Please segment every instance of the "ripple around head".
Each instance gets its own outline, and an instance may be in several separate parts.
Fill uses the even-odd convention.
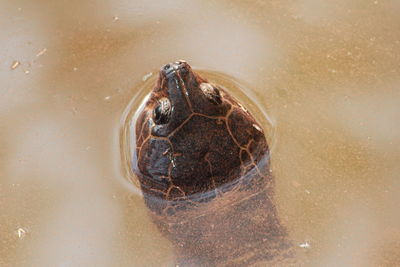
[[[120,124],[119,142],[120,146],[121,170],[124,178],[122,184],[130,191],[136,194],[141,194],[140,184],[135,174],[137,164],[136,149],[135,151],[136,143],[135,124],[138,117],[143,109],[151,91],[154,87],[157,77],[153,75],[143,83],[135,92],[131,100],[125,109]],[[196,70],[205,77],[212,83],[221,87],[237,100],[252,114],[263,129],[271,153],[273,152],[275,144],[275,139],[274,135],[275,129],[275,124],[268,115],[260,100],[253,91],[243,83],[238,81],[234,78],[225,74],[213,71],[203,70]],[[212,198],[213,192],[204,192],[191,196],[199,201]],[[234,186],[235,181],[222,186],[228,188]],[[271,156],[268,153],[267,157]]]

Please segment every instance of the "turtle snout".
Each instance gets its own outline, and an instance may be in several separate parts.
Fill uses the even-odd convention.
[[[176,72],[177,71],[181,72],[186,70],[187,69],[186,65],[187,65],[186,61],[182,60],[180,60],[173,63],[169,63],[165,65],[161,68],[161,73],[166,76],[168,76]]]

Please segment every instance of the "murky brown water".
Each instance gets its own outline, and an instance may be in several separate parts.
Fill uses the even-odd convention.
[[[141,199],[123,177],[119,147],[119,132],[122,113],[137,89],[143,85],[143,76],[158,69],[164,63],[183,58],[199,68],[221,71],[248,83],[274,121],[276,142],[272,155],[272,164],[277,180],[277,199],[279,210],[295,241],[307,254],[310,266],[400,266],[400,197],[399,193],[400,97],[400,3],[396,0],[276,1],[9,1],[1,0],[0,103],[0,237],[0,266],[173,266],[171,245],[158,232],[149,219]]]

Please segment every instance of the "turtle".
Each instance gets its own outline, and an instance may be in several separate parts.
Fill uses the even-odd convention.
[[[135,145],[132,165],[132,169],[138,179],[145,203],[153,221],[164,236],[171,241],[175,250],[177,266],[265,266],[277,264],[281,266],[291,266],[295,264],[295,251],[286,229],[279,218],[274,200],[274,179],[270,166],[270,152],[263,129],[249,111],[223,88],[210,82],[194,71],[186,61],[181,60],[164,65],[160,70],[157,81],[135,123]]]

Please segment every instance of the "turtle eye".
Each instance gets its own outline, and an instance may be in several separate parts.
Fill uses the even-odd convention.
[[[162,98],[158,100],[158,105],[154,108],[153,113],[153,119],[156,124],[164,124],[168,123],[169,120],[171,115],[171,106],[170,102],[168,98]]]
[[[200,86],[200,88],[208,100],[214,104],[217,105],[221,104],[222,102],[221,96],[219,90],[215,87],[213,86],[209,83],[201,83]]]

